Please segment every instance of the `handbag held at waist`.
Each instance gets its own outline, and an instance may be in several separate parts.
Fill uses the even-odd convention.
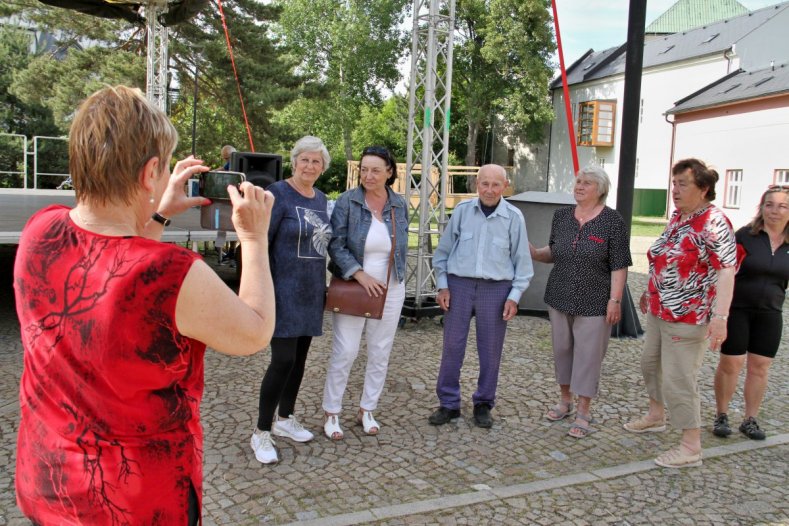
[[[387,286],[382,294],[378,296],[370,296],[365,288],[355,279],[346,280],[332,275],[326,295],[325,310],[336,313],[381,320],[382,318],[386,299],[393,261],[396,239],[396,227],[393,207],[391,211],[392,229],[392,239],[391,248],[387,271]]]

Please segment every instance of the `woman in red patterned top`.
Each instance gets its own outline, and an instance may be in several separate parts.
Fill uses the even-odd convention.
[[[82,103],[70,130],[69,166],[76,193],[76,208],[53,206],[34,213],[22,233],[14,271],[16,302],[25,354],[20,389],[21,410],[15,483],[18,506],[35,524],[146,525],[196,524],[199,520],[202,473],[202,431],[198,412],[203,389],[203,356],[206,345],[228,354],[250,355],[267,346],[274,328],[273,288],[268,266],[267,233],[273,196],[248,184],[229,189],[234,207],[233,219],[243,250],[243,272],[237,297],[193,251],[159,242],[167,217],[203,203],[204,198],[187,198],[183,191],[186,180],[207,168],[191,157],[177,163],[171,176],[169,166],[178,136],[164,113],[151,105],[139,90],[120,86],[100,90]]]
[[[669,409],[672,425],[683,431],[679,446],[658,456],[654,461],[660,466],[673,468],[701,466],[700,407],[697,380],[706,347],[716,352],[726,338],[726,322],[732,297],[736,260],[736,246],[731,224],[722,212],[713,205],[718,174],[696,158],[677,162],[672,169],[672,198],[676,208],[663,233],[650,248],[648,255],[650,269],[648,288],[640,300],[640,308],[647,316],[646,338],[641,359],[641,366],[649,398],[649,410],[647,414],[624,425],[626,430],[637,433],[665,431],[666,427],[664,403]]]

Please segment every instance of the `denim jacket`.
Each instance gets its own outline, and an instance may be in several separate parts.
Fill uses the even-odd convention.
[[[365,204],[364,190],[361,186],[345,192],[337,199],[331,217],[332,235],[328,250],[331,259],[329,270],[336,276],[348,279],[358,270],[363,269],[363,259],[366,240],[372,220],[372,214]],[[405,279],[405,270],[408,245],[408,223],[405,199],[387,187],[388,199],[381,215],[391,237],[392,232],[391,217],[391,209],[394,208],[395,221],[397,226],[394,259],[394,269],[399,283]]]

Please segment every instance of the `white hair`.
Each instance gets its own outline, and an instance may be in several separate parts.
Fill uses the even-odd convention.
[[[330,155],[326,147],[320,138],[313,136],[304,136],[297,141],[291,151],[290,158],[292,166],[295,166],[296,159],[301,153],[308,152],[320,152],[323,160],[323,170],[325,171],[328,167],[331,161]]]
[[[606,203],[605,202],[610,189],[610,179],[606,172],[599,165],[591,164],[580,169],[577,174],[579,176],[584,175],[595,181],[599,193],[598,204]]]

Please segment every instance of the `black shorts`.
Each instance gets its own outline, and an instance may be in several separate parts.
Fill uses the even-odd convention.
[[[729,315],[727,327],[727,338],[722,345],[721,353],[727,355],[743,355],[747,352],[770,358],[775,358],[780,343],[783,325],[783,317],[781,311],[750,310],[742,309],[732,309]]]

